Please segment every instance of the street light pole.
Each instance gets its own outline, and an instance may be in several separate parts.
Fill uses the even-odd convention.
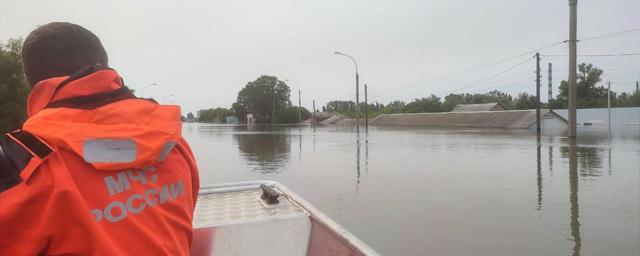
[[[143,98],[144,96],[144,91],[148,88],[153,86],[157,86],[159,84],[155,83],[151,83],[153,84],[148,85],[143,88],[141,92],[141,96],[139,97]]]
[[[535,54],[536,60],[536,126],[537,136],[539,137],[541,134],[541,129],[540,110],[541,106],[540,99],[541,76],[540,73],[541,72],[540,65],[540,54],[539,52]]]
[[[356,116],[356,131],[359,136],[359,75],[356,60],[351,56],[337,51],[333,54],[340,55],[350,58],[353,62],[355,67],[356,77],[356,100],[355,104]]]

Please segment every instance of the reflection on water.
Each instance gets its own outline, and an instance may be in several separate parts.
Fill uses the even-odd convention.
[[[542,181],[543,183],[542,176],[542,172],[541,153],[541,149],[540,138],[538,138],[537,143],[537,162],[536,160],[537,166],[537,177],[538,197],[538,210],[542,210],[542,192],[543,186]]]
[[[282,134],[269,131],[271,127],[253,127],[253,131],[245,132],[241,132],[234,134],[234,138],[241,153],[241,156],[246,159],[250,166],[252,171],[267,174],[280,172],[283,166],[287,164],[291,147],[288,134]]]
[[[553,176],[553,146],[549,146],[548,149],[549,156],[548,159],[548,165],[549,171],[551,176]]]
[[[356,191],[357,189],[358,191],[361,180],[361,148],[364,147],[364,170],[365,174],[368,174],[369,154],[369,144],[367,140],[363,141],[362,142],[359,138],[356,142]]]
[[[568,149],[569,165],[569,172],[570,194],[570,223],[572,239],[574,243],[573,250],[573,256],[579,256],[582,244],[580,234],[579,210],[578,197],[578,153],[577,155],[578,150],[574,140],[570,140]],[[585,160],[580,162],[586,162]]]
[[[602,158],[605,157],[605,149],[601,148],[593,147],[576,147],[574,143],[573,146],[566,146],[561,148],[561,156],[564,158],[576,158],[577,160],[580,171],[580,176],[585,177],[593,177],[602,176],[602,162],[603,164]],[[576,152],[574,152],[576,155],[572,157],[571,152],[572,147]]]
[[[640,255],[640,158],[640,136],[626,134],[622,137],[584,136],[577,141],[553,136],[539,138],[529,131],[426,130],[422,129],[373,128],[359,140],[351,128],[319,127],[259,127],[190,125],[183,130],[200,163],[202,184],[253,179],[273,179],[283,182],[337,221],[342,224],[384,255],[515,255],[594,255]]]
[[[356,180],[357,188],[359,188],[360,180],[360,152],[361,144],[359,139],[356,143],[356,152],[357,150],[356,157]]]

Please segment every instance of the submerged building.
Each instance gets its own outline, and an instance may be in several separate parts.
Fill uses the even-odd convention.
[[[451,112],[468,112],[487,111],[504,111],[508,109],[505,106],[501,104],[496,102],[496,103],[471,104],[460,104],[455,107]]]
[[[438,113],[414,113],[392,114],[382,114],[370,121],[370,125],[385,126],[414,126],[444,128],[476,128],[499,129],[536,129],[536,109],[532,110],[504,110],[482,111],[457,111]],[[541,126],[542,129],[565,129],[569,126],[567,120],[551,110],[543,109],[540,114]],[[473,104],[476,105],[486,105],[484,104]]]

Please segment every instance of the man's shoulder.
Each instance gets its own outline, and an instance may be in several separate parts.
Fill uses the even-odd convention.
[[[34,172],[54,151],[52,147],[36,136],[26,131],[18,130],[5,134],[0,141],[0,193],[12,188],[23,182],[28,182],[31,176]]]

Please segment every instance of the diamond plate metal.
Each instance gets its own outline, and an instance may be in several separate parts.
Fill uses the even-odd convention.
[[[265,205],[260,198],[262,191],[261,189],[252,189],[242,191],[204,194],[199,195],[195,210],[194,223],[194,228],[211,227],[233,224],[253,222],[274,219],[297,217],[302,215],[307,216],[307,213],[294,204],[287,198],[284,195],[280,197],[280,203],[270,206]]]

